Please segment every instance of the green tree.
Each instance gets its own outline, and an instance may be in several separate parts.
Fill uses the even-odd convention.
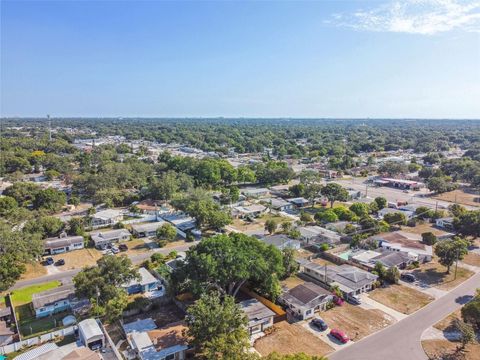
[[[23,228],[24,232],[32,234],[39,234],[41,238],[54,237],[58,236],[64,229],[65,225],[60,219],[52,216],[45,216],[37,219],[28,221]]]
[[[381,279],[385,279],[387,272],[387,270],[384,265],[380,262],[376,262],[374,267],[373,272]]]
[[[310,213],[303,211],[300,214],[300,221],[304,223],[309,223],[313,221],[313,219]]]
[[[377,205],[379,210],[380,210],[386,207],[387,205],[387,199],[384,197],[376,197],[374,200],[374,201]]]
[[[370,208],[368,204],[364,203],[353,203],[349,208],[349,210],[356,214],[359,217],[363,217],[368,215],[370,211]]]
[[[476,296],[469,302],[462,307],[461,312],[462,318],[465,322],[470,324],[480,331],[480,289],[477,289]]]
[[[284,221],[281,225],[282,231],[286,233],[288,233],[292,228],[292,223],[289,221]]]
[[[34,208],[39,209],[45,209],[49,211],[54,212],[59,211],[66,203],[66,195],[65,193],[52,188],[46,188],[48,189],[38,191],[33,201]]]
[[[466,345],[470,343],[472,343],[476,341],[476,335],[474,329],[472,325],[463,321],[459,319],[455,319],[454,325],[459,332],[460,334],[460,340],[462,344],[461,350],[465,349]]]
[[[394,212],[392,213],[388,213],[384,215],[383,220],[389,224],[390,225],[395,225],[399,226],[402,225],[406,225],[407,221],[406,215],[400,212]]]
[[[454,218],[454,227],[461,235],[466,236],[480,237],[480,213],[479,209],[474,211],[467,211],[463,213],[458,217]]]
[[[332,208],[333,208],[334,202],[337,201],[347,201],[348,197],[348,192],[343,187],[338,184],[334,183],[330,183],[326,185],[326,186],[322,188],[321,193],[323,195],[329,200]]]
[[[190,249],[182,266],[173,272],[172,277],[174,288],[180,291],[190,291],[197,295],[203,293],[209,289],[215,289],[226,295],[236,295],[240,289],[247,281],[257,290],[273,299],[281,292],[278,279],[285,273],[282,254],[276,247],[269,246],[255,238],[240,234],[214,236],[204,240]]]
[[[464,256],[468,253],[468,242],[460,237],[455,237],[451,240],[444,240],[437,243],[435,249],[435,253],[439,259],[439,263],[446,267],[447,267],[447,274],[450,273],[450,268],[456,260],[462,260]]]
[[[219,292],[213,292],[204,294],[192,305],[187,310],[186,320],[188,329],[186,333],[189,339],[190,345],[196,349],[200,353],[202,357],[208,360],[223,359],[242,359],[242,355],[247,353],[249,348],[249,337],[246,329],[247,321],[246,315],[235,302],[234,296],[221,296]]]
[[[156,236],[158,240],[165,240],[169,242],[174,241],[177,235],[177,232],[175,228],[171,225],[167,223],[165,223],[156,230]]]
[[[426,232],[421,234],[422,238],[422,242],[426,244],[431,246],[435,244],[437,241],[437,237],[431,232]]]
[[[12,213],[18,208],[18,204],[14,197],[7,196],[4,196],[0,197],[0,216],[5,217],[6,217]]]
[[[433,210],[430,209],[430,208],[423,206],[421,206],[415,209],[415,214],[418,219],[422,219],[422,220],[430,218],[433,216]]]
[[[73,217],[68,221],[67,228],[67,233],[70,235],[77,235],[81,236],[85,235],[85,222],[84,218],[80,217]]]
[[[289,247],[287,247],[282,250],[283,260],[283,266],[285,270],[284,274],[283,274],[282,278],[287,278],[298,271],[299,270],[299,266],[295,259],[295,250]]]
[[[315,218],[318,222],[323,223],[330,223],[335,222],[339,220],[337,215],[336,212],[331,209],[327,209],[327,210],[320,211],[315,214]]]
[[[87,267],[77,274],[73,279],[77,296],[90,299],[95,306],[95,312],[100,315],[104,315],[109,322],[118,319],[127,305],[126,293],[122,286],[129,283],[132,279],[139,279],[139,273],[132,265],[130,259],[125,256],[119,256],[107,255],[97,260],[97,266]]]
[[[400,277],[400,273],[397,267],[396,266],[392,266],[386,271],[385,275],[385,279],[389,282],[393,284],[398,284]]]
[[[277,221],[274,219],[267,219],[265,222],[265,226],[264,226],[266,231],[270,234],[271,234],[275,233],[276,230],[278,225]]]
[[[436,193],[441,193],[448,192],[454,190],[458,187],[457,185],[448,180],[448,178],[443,176],[444,177],[431,177],[427,180],[426,185],[429,190]]]

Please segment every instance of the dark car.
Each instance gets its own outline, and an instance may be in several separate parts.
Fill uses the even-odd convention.
[[[332,329],[330,332],[330,335],[334,337],[340,341],[340,342],[345,344],[346,343],[350,340],[349,339],[344,332],[341,331],[336,329]]]
[[[44,264],[46,265],[50,265],[54,264],[54,259],[52,257],[48,257],[44,260]]]
[[[404,273],[402,274],[401,275],[401,279],[407,282],[414,282],[416,281],[416,277],[413,274],[409,273]]]
[[[310,324],[314,327],[317,328],[322,331],[326,330],[328,328],[327,324],[323,320],[319,318],[314,318],[316,319],[311,320]]]
[[[55,264],[57,266],[61,266],[65,265],[65,261],[64,259],[60,259],[56,261]]]
[[[120,244],[118,247],[119,250],[123,252],[123,251],[127,251],[128,250],[128,246],[125,244]]]

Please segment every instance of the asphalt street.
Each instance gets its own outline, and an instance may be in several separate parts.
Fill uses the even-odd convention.
[[[421,345],[421,335],[428,328],[444,318],[470,300],[475,293],[475,290],[480,287],[480,273],[478,273],[442,297],[438,299],[411,315],[388,327],[328,356],[329,360],[383,360],[387,359],[398,360],[426,360],[428,359]]]

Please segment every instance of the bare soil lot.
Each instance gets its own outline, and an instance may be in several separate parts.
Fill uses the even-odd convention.
[[[102,256],[101,252],[95,249],[91,248],[83,248],[85,249],[76,250],[69,252],[52,256],[55,262],[60,259],[64,259],[66,264],[58,268],[63,271],[68,270],[82,268],[86,266],[91,266],[95,265],[97,260],[101,258]]]
[[[456,202],[462,205],[476,206],[476,207],[480,206],[480,203],[474,200],[480,198],[480,195],[468,193],[461,189],[458,189],[453,191],[440,194],[433,197],[435,199],[446,201],[454,203]]]
[[[369,293],[369,297],[378,302],[397,311],[408,315],[423,307],[435,299],[431,296],[406,286],[398,285],[391,285],[384,288],[377,288]]]
[[[134,255],[142,253],[149,251],[149,248],[146,244],[143,239],[132,239],[132,240],[124,242],[124,244],[128,246],[128,250],[127,251],[123,253],[118,253],[121,254]]]
[[[464,258],[462,261],[463,263],[474,266],[480,267],[480,254],[469,252]]]
[[[439,236],[447,234],[447,232],[437,228],[433,224],[426,222],[425,223],[416,225],[415,227],[403,226],[402,227],[402,231],[416,234],[420,235],[423,233],[428,232],[432,232],[434,235]]]
[[[30,263],[26,264],[26,272],[21,276],[21,280],[26,280],[35,278],[43,276],[47,274],[47,270],[45,266],[44,266],[38,262],[32,262],[34,263]]]
[[[127,323],[135,321],[139,319],[151,318],[156,322],[157,327],[161,327],[167,325],[171,323],[180,321],[185,318],[184,313],[174,304],[172,303],[170,304],[154,306],[150,311],[140,314],[125,318],[123,320],[124,323]]]
[[[325,312],[319,314],[322,319],[324,319],[330,328],[335,328],[344,331],[351,340],[356,341],[389,325],[395,322],[393,318],[380,310],[375,309],[369,310],[345,303],[341,306],[338,306]]]
[[[284,321],[274,325],[271,333],[260,339],[255,342],[254,347],[262,356],[266,356],[272,352],[276,352],[280,354],[290,354],[302,352],[307,353],[305,354],[320,356],[325,355],[333,351],[333,348],[315,336],[300,325],[296,324],[290,324]]]
[[[457,351],[457,347],[460,347],[461,343],[445,340],[426,340],[422,341],[422,345],[429,359],[456,360],[480,360],[480,344],[471,344],[467,345],[465,351],[461,352]]]
[[[293,275],[286,279],[281,281],[280,283],[282,287],[286,287],[287,289],[291,289],[299,285],[304,283],[305,281],[295,275]]]
[[[288,218],[272,214],[265,214],[251,222],[240,219],[234,219],[231,225],[231,227],[237,230],[237,231],[249,233],[250,232],[259,232],[264,231],[265,223],[268,219],[272,219],[276,221],[278,225],[278,231],[281,230],[281,224],[284,222],[292,222],[292,220]]]
[[[429,263],[423,264],[417,269],[411,271],[420,282],[426,285],[435,287],[444,290],[449,290],[455,287],[473,275],[473,272],[462,267],[458,266],[457,275],[455,279],[455,266],[451,267],[450,274],[446,274],[446,268],[440,264],[434,259]]]
[[[457,319],[461,319],[461,309],[458,309],[434,325],[433,327],[441,331],[443,331],[454,330],[453,326],[453,322]]]

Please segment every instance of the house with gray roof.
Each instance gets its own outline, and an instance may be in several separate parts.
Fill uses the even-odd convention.
[[[319,226],[303,226],[297,228],[301,235],[300,239],[304,241],[308,244],[320,243],[334,244],[338,244],[341,240],[341,236],[337,232],[329,230]]]
[[[305,320],[314,317],[315,312],[325,310],[329,301],[333,300],[333,296],[331,292],[311,282],[305,282],[289,290],[281,295],[277,301],[286,307],[289,320]]]
[[[331,288],[333,286],[337,286],[346,297],[363,293],[372,290],[374,284],[377,280],[378,276],[350,265],[332,266],[321,265],[311,262],[304,266],[304,274],[309,276],[318,281],[327,288]]]
[[[156,236],[156,231],[163,225],[167,223],[164,221],[155,221],[157,222],[152,222],[140,224],[132,224],[131,226],[133,235],[137,237],[149,237]]]
[[[134,279],[124,286],[126,290],[129,295],[134,294],[141,293],[145,293],[156,292],[158,296],[163,295],[163,286],[160,280],[156,279],[146,268],[142,267],[138,269],[138,271],[140,276],[139,279]]]
[[[273,198],[269,200],[270,204],[270,206],[273,210],[280,211],[285,211],[290,210],[293,208],[293,204],[287,201],[280,198]]]
[[[84,238],[81,236],[61,236],[57,238],[48,238],[43,241],[44,253],[46,255],[51,255],[63,253],[74,250],[83,249],[84,247]]]
[[[286,248],[296,249],[296,250],[300,249],[301,245],[300,241],[289,238],[287,235],[283,234],[276,234],[274,235],[269,235],[261,237],[260,236],[260,240],[268,245],[272,245],[279,249],[280,250],[282,250]]]
[[[91,223],[91,227],[95,229],[96,228],[112,226],[118,223],[123,220],[124,214],[122,210],[114,209],[108,209],[97,212],[92,216]]]
[[[275,313],[259,301],[256,299],[249,299],[239,303],[240,308],[244,311],[248,319],[248,324],[247,326],[250,336],[263,332],[267,329],[273,326],[273,320]]]
[[[32,299],[32,306],[36,316],[36,318],[40,318],[52,315],[52,314],[64,311],[71,310],[71,303],[75,296],[75,289],[73,284],[69,284],[37,293],[33,294]]]
[[[110,245],[117,242],[124,241],[130,239],[131,234],[128,230],[124,229],[109,230],[111,231],[99,232],[91,233],[91,238],[94,243],[95,247],[99,249],[106,249]]]

